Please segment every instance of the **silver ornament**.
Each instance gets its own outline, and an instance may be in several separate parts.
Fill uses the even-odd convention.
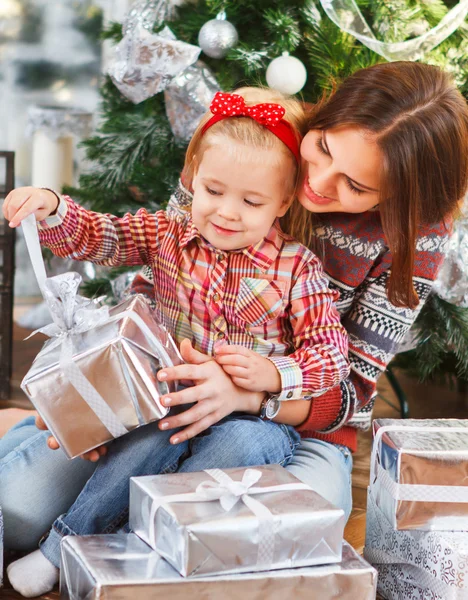
[[[166,113],[175,137],[179,140],[185,142],[189,141],[199,123],[201,118],[207,111],[216,92],[221,90],[211,70],[201,60],[196,63],[188,68],[179,76],[173,80],[165,90],[165,101]]]
[[[454,305],[466,308],[468,307],[468,198],[465,198],[464,205],[460,216],[454,223],[452,236],[449,241],[446,256],[443,264],[433,285],[433,291],[444,300]]]
[[[136,104],[145,100],[164,90],[171,81],[197,60],[200,53],[200,48],[196,46],[177,40],[169,28],[165,27],[159,34],[152,34],[140,24],[136,29],[124,37],[116,48],[114,60],[108,71],[114,83],[123,95]]]
[[[200,30],[198,38],[199,45],[207,56],[218,59],[222,58],[238,43],[238,33],[235,27],[230,22],[226,20],[226,13],[223,11],[218,14],[216,18],[205,23]]]

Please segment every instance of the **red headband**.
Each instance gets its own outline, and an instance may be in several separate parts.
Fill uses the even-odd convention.
[[[284,143],[291,151],[300,165],[300,156],[299,143],[290,124],[282,118],[286,111],[280,104],[265,103],[252,106],[246,106],[243,97],[237,94],[232,94],[217,91],[210,106],[210,111],[214,114],[202,128],[202,135],[208,129],[216,123],[228,117],[250,117],[270,131]]]

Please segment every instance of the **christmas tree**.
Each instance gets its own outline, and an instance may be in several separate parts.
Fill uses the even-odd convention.
[[[156,34],[170,40],[170,31],[177,41],[196,46],[200,43],[204,51],[200,56],[204,64],[194,63],[191,76],[208,79],[207,89],[231,90],[242,85],[267,85],[266,74],[269,64],[285,52],[301,61],[307,73],[307,81],[298,94],[306,102],[313,103],[342,79],[356,70],[386,60],[333,21],[317,0],[191,0],[175,8],[169,0],[139,1],[135,3],[125,24],[113,23],[103,32],[103,38],[126,45],[120,53],[129,62],[137,47],[140,60],[145,60],[145,36]],[[145,100],[133,103],[116,86],[114,81],[108,75],[102,86],[102,121],[97,134],[84,142],[91,168],[81,176],[79,188],[64,191],[94,210],[121,215],[128,211],[134,212],[144,205],[149,211],[163,207],[178,182],[189,134],[172,129],[176,120],[170,120],[171,111],[184,111],[183,85],[148,95],[146,84],[130,81],[126,89],[132,94],[143,92]],[[415,327],[417,348],[399,357],[399,365],[410,369],[423,379],[454,374],[468,380],[468,310],[433,295],[422,310]],[[434,28],[457,2],[450,0],[356,0],[363,19],[378,40],[388,43],[412,39]],[[463,94],[468,94],[468,28],[463,24],[419,59],[439,66],[452,73]],[[113,269],[106,278],[97,279],[87,284],[87,294],[112,294],[111,282],[123,269]],[[217,47],[212,38],[223,10],[228,17],[224,24],[227,48]],[[203,26],[209,35],[198,35]],[[190,53],[190,48],[185,46],[181,52]]]

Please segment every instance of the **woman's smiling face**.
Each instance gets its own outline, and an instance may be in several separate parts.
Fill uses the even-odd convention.
[[[299,189],[298,196],[300,203],[308,210],[315,213],[340,212],[353,213],[362,213],[376,206],[380,200],[379,191],[383,160],[381,151],[371,134],[357,127],[351,126],[345,126],[327,130],[310,130],[304,138],[301,147],[301,155],[305,162],[303,166],[303,182]]]

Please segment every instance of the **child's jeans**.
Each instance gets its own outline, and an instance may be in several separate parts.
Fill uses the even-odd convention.
[[[52,559],[53,547],[60,539],[60,532],[66,531],[67,517],[57,518],[71,507],[79,495],[86,499],[86,490],[95,487],[105,502],[106,488],[99,487],[98,478],[90,477],[98,465],[100,475],[105,475],[105,470],[100,466],[109,461],[117,469],[126,467],[111,448],[120,443],[117,439],[112,445],[108,456],[95,463],[80,459],[68,460],[61,450],[52,451],[47,446],[48,432],[39,431],[34,425],[34,417],[29,417],[10,430],[0,441],[0,499],[5,521],[5,548],[33,551],[36,548],[41,536],[48,532],[56,518],[49,542],[43,541],[42,550]],[[337,507],[343,508],[347,520],[352,508],[351,483],[352,457],[349,449],[312,438],[302,440],[287,468],[293,474]],[[168,441],[174,430],[167,432],[154,431],[153,443],[154,456],[166,459],[160,472],[171,472],[178,461],[177,455],[181,450],[180,446],[171,446]],[[195,464],[193,470],[226,466],[225,455],[229,450],[227,444],[228,438],[204,458],[205,462],[199,465]],[[280,448],[288,454],[289,434],[288,428],[288,437],[280,435]],[[149,426],[132,432],[142,436],[144,443]],[[78,501],[69,511],[71,516],[80,514]],[[193,439],[184,449],[197,443]],[[132,434],[120,439],[122,444]],[[162,447],[166,453],[157,453]],[[83,489],[88,478],[88,485]],[[211,427],[209,435],[213,434]]]
[[[270,464],[286,465],[291,459],[301,439],[293,427],[262,420],[258,417],[236,413],[226,418],[191,440],[172,446],[168,440],[175,431],[160,431],[156,422],[135,430],[111,443],[107,455],[101,459],[76,500],[67,513],[55,520],[49,535],[41,544],[42,553],[56,566],[60,567],[60,542],[63,535],[75,534],[82,535],[111,532],[125,524],[128,518],[129,477],[161,473],[199,471],[214,466],[224,468]],[[41,484],[53,486],[54,477],[50,478]],[[9,432],[0,443],[8,443]],[[5,523],[9,521],[9,514],[5,513]],[[30,518],[36,517],[33,510]],[[4,478],[0,469],[0,479]]]

